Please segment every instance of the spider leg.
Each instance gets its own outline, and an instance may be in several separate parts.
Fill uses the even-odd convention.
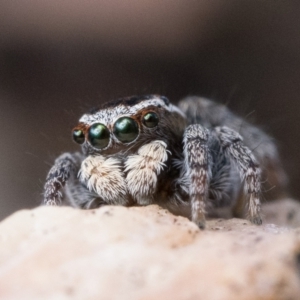
[[[96,194],[99,199],[95,202],[101,201],[108,204],[119,205],[126,205],[128,202],[128,196],[125,178],[124,178],[122,170],[122,163],[120,159],[112,157],[107,158],[101,155],[95,156],[89,156],[83,160],[80,170],[79,175],[79,179],[88,189],[91,193]],[[93,206],[97,204],[95,203]]]
[[[77,153],[72,154],[70,153],[64,153],[55,160],[55,164],[53,166],[50,170],[47,176],[46,181],[44,188],[44,201],[43,201],[45,205],[57,205],[61,204],[63,197],[61,190],[65,185],[67,181],[70,177],[76,178],[79,170],[82,158],[81,154]]]
[[[196,223],[201,229],[205,228],[205,207],[208,195],[209,185],[211,174],[210,166],[211,164],[211,158],[208,147],[209,131],[205,128],[198,124],[194,124],[187,127],[184,133],[184,137],[183,141],[184,145],[184,166],[187,179],[190,182],[188,190],[190,199],[192,212],[192,221]]]
[[[221,145],[224,150],[236,165],[239,171],[242,180],[244,184],[244,191],[247,196],[248,194],[247,205],[247,218],[253,223],[258,225],[262,224],[262,220],[260,214],[260,200],[261,184],[260,179],[261,171],[259,166],[254,156],[248,147],[244,145],[242,137],[234,130],[224,126],[225,127],[216,127],[215,130],[218,137],[220,139]]]
[[[188,122],[193,123],[199,123],[208,128],[220,126],[226,126],[240,133],[246,146],[250,147],[260,165],[262,172],[262,188],[269,191],[264,196],[270,199],[285,198],[288,196],[287,186],[288,180],[287,175],[282,167],[278,151],[273,139],[260,129],[250,123],[245,119],[240,118],[234,114],[225,106],[204,98],[193,96],[181,100],[178,105],[181,110],[186,114]]]
[[[127,172],[126,179],[128,191],[138,204],[143,205],[147,205],[153,202],[153,196],[157,189],[158,176],[165,167],[165,163],[168,158],[168,153],[167,146],[165,142],[158,140],[156,140],[140,147],[136,154],[129,156],[125,162],[125,172]]]

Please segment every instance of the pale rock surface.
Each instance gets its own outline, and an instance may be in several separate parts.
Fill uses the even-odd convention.
[[[300,202],[292,199],[283,199],[281,200],[272,201],[265,203],[262,207],[262,211],[264,218],[264,223],[275,223],[276,225],[292,227],[300,227]]]
[[[17,212],[0,223],[0,299],[81,299],[125,299],[188,300],[199,299],[212,300],[217,299],[244,300],[300,299],[300,228],[295,229],[268,224],[256,226],[242,219],[215,219],[207,222],[207,230],[202,231],[186,218],[175,216],[155,205],[150,206],[128,208],[107,206],[96,210],[85,211],[66,207],[40,207],[36,209]]]

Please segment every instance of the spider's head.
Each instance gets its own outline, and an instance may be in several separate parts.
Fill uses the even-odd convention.
[[[139,97],[135,96],[116,100],[105,104],[98,109],[94,109],[90,113],[82,115],[78,125],[73,130],[73,138],[75,142],[82,144],[84,152],[87,154],[101,153],[102,154],[112,154],[120,152],[134,151],[142,145],[153,140],[162,140],[172,147],[172,144],[177,144],[181,142],[184,129],[186,125],[185,115],[165,97],[153,95]]]

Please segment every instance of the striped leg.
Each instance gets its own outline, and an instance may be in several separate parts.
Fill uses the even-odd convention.
[[[79,170],[81,161],[82,159],[81,154],[77,153],[72,154],[70,153],[64,153],[56,159],[54,166],[50,170],[48,174],[44,188],[44,201],[43,201],[45,205],[60,205],[62,201],[63,196],[61,191],[70,177],[76,178]]]
[[[247,196],[247,217],[252,223],[260,225],[262,222],[260,214],[260,188],[261,184],[260,179],[261,170],[254,156],[251,152],[249,148],[244,145],[242,141],[242,137],[235,131],[227,127],[218,127],[215,129],[220,141],[223,148],[228,154],[232,161],[237,165],[241,178],[244,183],[244,192]]]
[[[184,134],[184,164],[187,178],[190,184],[189,187],[189,195],[191,203],[192,213],[192,221],[196,223],[201,229],[205,228],[205,207],[207,199],[209,186],[209,180],[211,176],[210,167],[211,159],[207,143],[208,143],[209,131],[200,125],[197,124],[188,126]]]

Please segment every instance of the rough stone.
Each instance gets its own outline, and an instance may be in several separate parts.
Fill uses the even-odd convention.
[[[174,215],[155,205],[150,206],[128,208],[109,206],[87,211],[64,207],[42,207],[32,210],[19,211],[0,223],[0,299],[141,299],[145,300],[156,299],[228,299],[232,300],[255,299],[300,299],[300,228],[294,229],[266,223],[259,227],[241,219],[216,219],[208,221],[206,230],[202,231],[186,218]]]
[[[262,206],[262,210],[263,216],[265,223],[273,223],[277,225],[283,226],[294,227],[300,227],[300,202],[292,199],[284,199],[280,200],[273,201],[266,203]]]

